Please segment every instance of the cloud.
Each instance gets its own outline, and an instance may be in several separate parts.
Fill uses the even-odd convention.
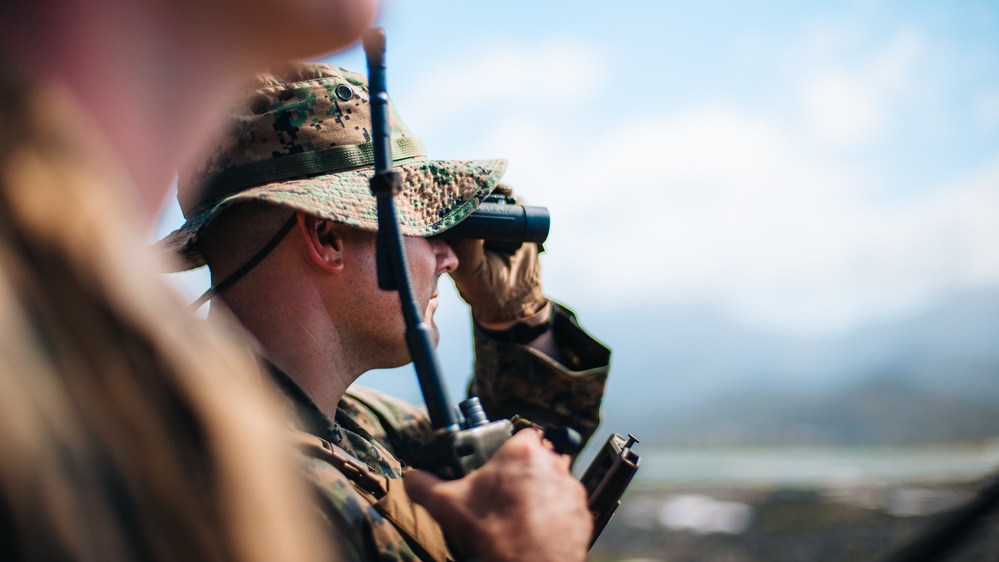
[[[488,51],[448,57],[435,63],[433,73],[423,72],[413,85],[398,93],[399,102],[418,110],[405,112],[407,123],[423,137],[429,138],[456,125],[470,125],[468,118],[479,119],[513,114],[527,117],[559,107],[574,106],[593,96],[600,84],[595,78],[598,69],[603,74],[606,70],[603,57],[580,43],[572,40],[552,40],[540,45],[526,45],[519,43],[490,45]]]
[[[553,230],[544,264],[552,293],[609,306],[694,301],[719,302],[755,324],[791,331],[844,330],[872,317],[911,310],[939,292],[956,287],[999,282],[999,173],[999,154],[981,170],[906,202],[882,202],[873,197],[875,184],[868,174],[793,141],[797,135],[766,119],[726,106],[706,106],[655,119],[617,123],[588,137],[601,142],[551,143],[531,148],[514,159],[508,179],[553,208]],[[514,133],[509,122],[489,135],[501,144]],[[535,122],[534,142],[553,137]]]
[[[802,119],[813,138],[834,146],[847,147],[865,144],[877,139],[884,131],[898,97],[912,88],[917,75],[915,71],[925,48],[921,34],[914,30],[903,30],[896,33],[881,50],[874,53],[860,64],[848,66],[842,63],[828,64],[806,74],[799,85]]]
[[[986,131],[991,131],[999,128],[999,90],[982,93],[975,101],[974,106],[974,115],[977,126]]]
[[[875,94],[844,71],[836,69],[827,69],[810,76],[806,81],[802,95],[806,122],[815,137],[832,144],[848,145],[870,139],[877,133],[881,126],[877,100]]]

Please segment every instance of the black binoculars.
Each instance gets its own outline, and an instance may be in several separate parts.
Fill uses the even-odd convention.
[[[437,236],[443,239],[481,239],[486,241],[487,248],[495,250],[516,251],[523,243],[537,243],[540,247],[547,238],[550,227],[550,217],[548,209],[544,207],[518,205],[515,197],[499,195],[491,195],[472,213],[458,224]]]

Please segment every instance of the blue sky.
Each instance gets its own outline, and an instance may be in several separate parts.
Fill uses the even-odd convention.
[[[547,292],[573,304],[585,319],[586,310],[703,303],[759,329],[806,337],[844,333],[868,323],[915,314],[961,288],[999,285],[999,6],[994,2],[844,2],[838,3],[618,2],[481,2],[393,0],[384,3],[380,24],[388,30],[388,88],[403,118],[436,158],[509,158],[508,182],[532,202],[551,208],[553,228],[544,261]],[[447,345],[467,348],[467,325],[467,314],[450,292],[438,313]],[[327,60],[364,72],[363,56],[356,48]],[[175,205],[167,205],[159,230],[162,234],[180,224]],[[206,281],[197,274],[181,279],[190,293]]]

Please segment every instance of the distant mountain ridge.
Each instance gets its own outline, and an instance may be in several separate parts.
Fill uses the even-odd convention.
[[[794,340],[748,329],[711,310],[694,307],[623,312],[615,317],[587,319],[598,333],[600,325],[619,327],[608,344],[614,349],[612,375],[605,403],[605,427],[613,431],[643,433],[654,441],[687,442],[779,443],[790,442],[868,443],[971,439],[999,435],[999,286],[957,293],[926,312],[904,321],[869,326],[843,337],[820,340]]]

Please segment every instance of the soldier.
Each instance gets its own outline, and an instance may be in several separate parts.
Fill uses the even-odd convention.
[[[312,436],[314,455],[306,471],[328,500],[330,518],[363,560],[446,559],[449,555],[436,525],[427,525],[423,511],[396,497],[398,481],[432,431],[423,411],[370,389],[348,386],[369,369],[400,366],[409,362],[398,294],[378,289],[375,270],[375,200],[367,183],[372,171],[369,102],[366,78],[346,70],[316,63],[291,65],[258,77],[230,107],[228,120],[179,180],[178,197],[187,222],[163,242],[179,257],[184,269],[208,263],[218,297],[255,338],[294,414],[296,428]],[[588,439],[596,429],[610,352],[580,329],[573,313],[543,296],[537,245],[528,243],[511,256],[486,251],[481,240],[450,244],[434,236],[465,219],[495,189],[506,166],[505,161],[428,161],[422,146],[390,108],[394,159],[405,186],[397,198],[415,296],[432,324],[439,276],[448,273],[471,308],[475,326],[476,365],[471,391],[481,396],[490,417],[524,416],[540,424],[571,426]],[[447,499],[474,486],[500,486],[514,477],[516,463],[497,471],[491,462],[468,478],[447,484],[416,470],[406,478],[407,489],[447,525],[452,522]],[[540,560],[541,553],[518,551],[512,537],[531,532],[537,520],[493,543],[482,539],[491,519],[485,514],[450,534],[461,554],[486,559],[498,552]],[[581,485],[557,483],[530,500],[578,513]],[[568,460],[545,454],[552,475],[568,474]],[[586,554],[569,542],[553,559],[573,559]],[[516,448],[538,442],[538,436],[527,433],[513,438]],[[472,512],[503,501],[500,495],[489,495]],[[579,529],[556,529],[563,540]],[[501,449],[495,462],[504,463],[509,452]]]

